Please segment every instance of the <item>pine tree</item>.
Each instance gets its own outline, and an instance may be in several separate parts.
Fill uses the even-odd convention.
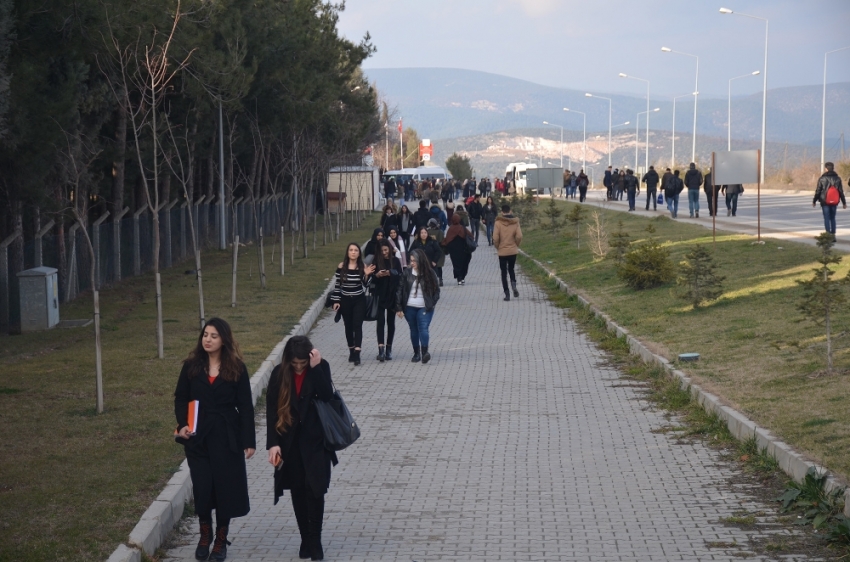
[[[618,221],[618,228],[612,235],[609,244],[609,255],[612,255],[618,267],[622,264],[625,256],[628,251],[631,244],[630,235],[624,231],[624,226],[622,221]]]
[[[560,219],[563,212],[556,203],[554,198],[551,198],[546,208],[543,213],[550,221],[549,226],[551,230],[553,237],[557,235],[557,234],[564,225],[564,221]]]
[[[569,222],[571,226],[575,228],[577,248],[580,248],[580,230],[581,222],[584,218],[584,208],[580,205],[573,205],[571,210],[565,219]]]
[[[836,241],[834,235],[825,232],[815,238],[822,254],[815,260],[822,265],[813,270],[814,275],[811,279],[804,281],[796,281],[804,288],[804,296],[798,307],[807,319],[817,324],[824,324],[826,331],[827,353],[827,372],[831,375],[833,368],[833,352],[831,342],[832,313],[840,308],[846,301],[844,286],[850,282],[850,274],[841,280],[835,280],[831,277],[836,273],[829,265],[840,263],[842,258],[831,251]]]
[[[625,254],[623,263],[619,266],[618,275],[629,286],[638,290],[653,288],[672,281],[676,276],[674,264],[670,258],[670,253],[668,249],[662,247],[656,237],[650,236],[647,240]],[[656,231],[652,224],[648,224],[645,230],[651,235]]]
[[[715,271],[717,267],[710,252],[703,246],[698,244],[685,256],[685,260],[679,264],[679,274],[676,284],[684,289],[678,293],[679,297],[691,303],[694,309],[698,308],[701,303],[718,298],[722,293],[722,283],[725,277],[717,275]]]
[[[523,215],[522,219],[524,223],[529,228],[533,228],[537,224],[539,216],[539,212],[537,209],[537,204],[534,196],[529,191],[523,199]]]

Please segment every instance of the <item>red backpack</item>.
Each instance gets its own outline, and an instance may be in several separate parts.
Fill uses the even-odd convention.
[[[825,199],[825,204],[829,206],[837,206],[840,201],[840,194],[835,184],[828,187]]]

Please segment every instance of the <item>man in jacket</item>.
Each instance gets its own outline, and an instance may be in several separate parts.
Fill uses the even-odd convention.
[[[420,229],[427,226],[428,222],[432,217],[427,208],[428,204],[427,200],[421,200],[419,203],[419,209],[413,214],[413,220],[415,227],[414,238]]]
[[[522,233],[518,219],[511,214],[511,207],[507,204],[503,204],[501,208],[502,214],[496,218],[493,239],[493,243],[497,250],[500,265],[502,286],[505,294],[504,301],[510,301],[507,279],[509,273],[514,297],[519,297],[514,269],[518,250],[522,240]]]
[[[637,178],[634,174],[633,170],[627,168],[624,182],[624,186],[627,193],[627,197],[629,206],[629,211],[635,211],[636,203],[636,196],[639,192],[639,183]]]
[[[580,198],[580,202],[584,202],[586,197],[587,190],[589,183],[588,177],[582,168],[578,177],[578,186]]]
[[[444,232],[447,227],[447,218],[445,212],[440,209],[439,205],[435,204],[431,206],[429,213],[429,219],[435,219],[439,222],[440,227]]]
[[[664,185],[665,197],[667,201],[667,207],[671,214],[671,218],[677,218],[679,195],[684,190],[684,184],[679,175],[679,170],[675,170],[675,172],[669,176],[668,180]]]
[[[727,216],[736,216],[738,196],[743,193],[744,189],[742,184],[732,184],[728,185],[724,185],[720,187],[721,191],[724,192],[727,209]]]
[[[703,183],[703,176],[701,172],[696,169],[696,165],[692,162],[689,167],[684,179],[684,184],[688,191],[688,197],[690,218],[699,218],[699,191]]]
[[[603,184],[606,188],[606,199],[611,201],[612,197],[613,178],[612,175],[612,167],[609,165],[604,174]],[[569,184],[565,183],[565,187]]]
[[[654,211],[657,210],[657,188],[659,181],[659,177],[653,166],[650,166],[648,172],[642,177],[642,182],[646,184],[646,210],[648,210],[651,202]]]
[[[473,199],[473,202],[466,206],[470,221],[470,227],[472,231],[475,242],[478,242],[480,227],[480,223],[483,212],[483,207],[480,202],[480,195],[476,194]]]
[[[397,188],[396,183],[394,177],[390,177],[384,184],[384,191],[386,200],[394,199],[396,196],[396,192]]]
[[[817,185],[813,201],[813,207],[820,202],[824,219],[825,231],[831,233],[834,238],[836,231],[836,211],[838,206],[838,202],[832,202],[833,197],[830,193],[830,189],[835,188],[839,199],[845,210],[847,207],[841,179],[834,170],[834,164],[831,162],[825,162],[825,171],[819,179]]]
[[[710,216],[714,216],[717,211],[717,206],[718,194],[720,190],[720,185],[715,189],[712,178],[712,170],[709,170],[708,174],[705,175],[703,190],[707,198]]]

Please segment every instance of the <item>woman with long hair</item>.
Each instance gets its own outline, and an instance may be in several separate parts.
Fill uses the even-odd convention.
[[[346,339],[349,350],[349,361],[356,366],[360,365],[360,357],[362,342],[362,327],[366,312],[366,302],[365,289],[369,278],[375,270],[375,266],[364,264],[359,245],[353,242],[348,245],[344,259],[339,265],[336,274],[336,284],[331,296],[334,311],[339,311],[344,322]],[[384,236],[381,230],[381,238]]]
[[[323,560],[321,537],[324,509],[324,497],[330,484],[331,466],[339,463],[336,454],[324,447],[324,434],[314,401],[319,400],[325,402],[333,399],[334,391],[329,364],[321,356],[306,336],[293,336],[285,345],[280,365],[272,371],[266,397],[267,425],[267,446],[269,462],[275,467],[274,482],[274,504],[278,502],[284,490],[289,490],[294,513],[301,538],[299,557],[303,559]]]
[[[444,265],[445,255],[439,244],[443,239],[443,233],[437,223],[436,219],[430,219],[427,227],[420,228],[417,232],[416,238],[411,245],[410,256],[417,249],[424,251],[439,280],[439,285],[442,286],[442,266]]]
[[[395,294],[403,268],[399,259],[394,256],[394,250],[389,239],[382,241],[379,245],[375,261],[376,271],[374,275],[374,295],[378,299],[377,336],[379,351],[377,357],[378,361],[392,360],[392,348],[395,330]],[[385,326],[386,328],[386,341],[385,338]]]
[[[250,510],[245,460],[253,457],[256,447],[253,400],[248,373],[238,345],[227,322],[218,318],[212,318],[205,323],[194,349],[184,361],[178,380],[174,396],[175,415],[177,420],[176,441],[183,444],[192,479],[195,508],[200,524],[200,538],[195,554],[198,560],[225,560],[227,551],[229,524],[232,518],[246,515]],[[194,412],[195,400],[198,406],[195,433],[189,425],[189,410]],[[212,527],[212,509],[216,510],[216,529],[214,535]]]
[[[372,263],[377,249],[377,243],[385,238],[385,233],[382,227],[378,227],[373,230],[372,236],[363,249],[363,260],[367,265]]]
[[[399,235],[398,228],[394,225],[392,225],[384,231],[386,232],[385,240],[389,243],[393,250],[393,254],[398,258],[401,263],[402,268],[407,267],[407,261],[406,257],[407,251],[404,243]]]
[[[426,364],[430,361],[429,344],[430,335],[429,330],[435,307],[440,297],[440,290],[437,278],[430,264],[430,260],[423,250],[418,249],[411,252],[410,261],[410,266],[405,272],[398,287],[396,294],[395,308],[399,318],[404,317],[408,322],[414,354],[411,361]]]
[[[396,217],[400,235],[404,243],[405,249],[409,248],[410,238],[414,229],[414,224],[413,215],[406,204],[401,206],[401,207]]]
[[[466,239],[468,231],[461,223],[461,219],[456,212],[452,220],[452,225],[446,233],[441,245],[447,251],[451,257],[454,277],[457,281],[457,285],[465,285],[465,278],[468,272],[469,264],[471,260],[471,253],[468,249]]]
[[[487,239],[488,239],[488,246],[492,244],[493,233],[496,219],[498,215],[498,209],[496,206],[492,197],[488,196],[485,204],[483,208],[482,217],[484,221]]]
[[[383,207],[380,221],[380,225],[382,229],[386,230],[389,226],[394,225],[398,226],[398,222],[395,205],[389,202]]]

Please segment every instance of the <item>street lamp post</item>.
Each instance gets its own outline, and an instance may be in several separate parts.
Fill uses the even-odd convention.
[[[582,168],[584,168],[586,164],[586,113],[579,111],[575,110],[571,110],[568,108],[562,108],[566,112],[572,112],[581,114],[583,117],[583,156],[582,161],[583,165]]]
[[[689,94],[685,94],[673,97],[673,116],[672,135],[671,164],[671,168],[675,168],[675,128],[676,106],[676,100],[679,98],[694,95],[692,96],[696,96],[697,92]]]
[[[850,45],[842,48],[833,50],[825,53],[824,58],[824,75],[823,90],[822,113],[822,126],[821,159],[821,171],[823,171],[825,162],[825,128],[826,106],[826,96],[827,74],[827,57],[829,54],[845,50],[850,49]]]
[[[735,77],[729,79],[728,94],[728,110],[727,123],[728,133],[727,150],[731,152],[731,89],[732,81],[736,79],[744,78],[750,76],[755,76],[761,74],[758,70],[751,73]]]
[[[645,166],[648,170],[649,150],[649,118],[650,108],[649,110],[650,102],[650,81],[646,79],[636,77],[624,74],[625,73],[619,73],[619,77],[626,78],[642,81],[647,83],[647,108],[646,115],[647,113],[646,134],[646,162]],[[635,167],[637,170],[637,162]]]
[[[765,41],[763,89],[762,135],[761,142],[760,173],[760,181],[762,184],[765,180],[765,164],[766,134],[766,100],[767,86],[768,64],[768,39],[769,23],[767,19],[738,12],[735,12],[729,9],[720,7],[720,14],[735,14],[754,19],[765,21]]]
[[[562,169],[563,167],[563,126],[553,124],[543,120],[543,124],[551,126],[559,127],[561,131],[560,152],[560,165]]]
[[[584,95],[587,97],[603,99],[607,100],[609,103],[609,115],[608,146],[608,165],[611,166],[611,142],[612,120],[612,99],[587,93]]]
[[[635,159],[635,171],[637,171],[638,165],[638,157],[639,135],[639,119],[641,115],[647,115],[647,121],[649,118],[649,113],[654,112],[658,112],[661,108],[656,108],[651,110],[638,113],[636,121],[636,136]],[[648,170],[648,162],[647,164],[644,173]]]
[[[679,54],[696,58],[696,79],[694,93],[694,113],[693,128],[692,151],[692,162],[696,162],[696,155],[695,157],[696,149],[697,125],[697,107],[699,87],[698,85],[699,81],[699,57],[696,55],[673,50],[667,47],[662,47],[662,52],[667,52]]]

